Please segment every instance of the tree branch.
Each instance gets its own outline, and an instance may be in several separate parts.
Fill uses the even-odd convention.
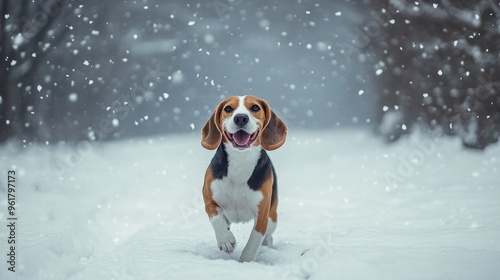
[[[37,57],[33,62],[31,66],[27,72],[22,74],[25,75],[34,75],[39,66],[41,62],[45,60],[46,56],[50,53],[49,49],[44,51],[39,52],[41,53],[37,53]],[[52,47],[53,46],[57,46],[63,40],[65,35],[69,32],[69,29],[64,27],[60,27],[59,32],[52,38],[54,38],[51,42]]]
[[[1,44],[0,49],[0,54],[3,54],[7,58],[8,54],[7,48],[9,39],[8,36],[6,28],[6,22],[7,20],[5,16],[6,15],[8,14],[9,6],[9,2],[7,1],[2,1],[1,5],[0,28],[0,40]],[[2,58],[1,57],[2,61],[4,60],[3,56]]]
[[[28,75],[33,75],[36,71],[41,62],[42,62],[49,52],[49,50],[39,50],[39,43],[49,42],[53,46],[54,46],[60,43],[69,30],[64,25],[64,21],[59,18],[66,13],[62,10],[65,6],[60,1],[61,5],[59,9],[43,27],[38,30],[36,35],[28,41],[25,41],[23,45],[17,51],[19,52],[36,53],[37,57],[34,59],[30,56],[26,54],[25,58],[18,62],[18,65],[14,71],[12,71],[13,80],[19,79]],[[52,28],[56,28],[57,30],[53,36],[54,40],[47,39],[47,34]],[[61,24],[61,26],[54,27],[55,24]]]
[[[482,1],[476,5],[474,10],[467,10],[459,9],[447,0],[442,0],[441,5],[434,8],[433,4],[428,4],[420,1],[418,6],[409,3],[402,0],[389,0],[389,3],[406,15],[417,17],[424,17],[428,19],[431,19],[437,22],[444,22],[452,20],[457,23],[476,29],[481,27],[481,20],[476,18],[476,14],[481,15],[482,11],[489,7],[499,10],[500,8],[496,7],[493,0],[488,1]],[[489,32],[498,33],[498,31],[495,27],[487,26],[483,26]]]
[[[59,8],[56,13],[52,16],[48,15],[46,15],[51,17],[47,19],[47,23],[37,30],[36,29],[36,34],[29,40],[32,42],[42,42],[45,36],[50,30],[56,21],[57,23],[57,19],[62,13],[63,15],[62,10],[66,5],[64,4],[68,1],[66,0],[61,0],[56,2],[59,4]],[[19,49],[21,51],[26,51],[26,49],[30,47],[30,42],[26,42],[26,43],[22,45]]]

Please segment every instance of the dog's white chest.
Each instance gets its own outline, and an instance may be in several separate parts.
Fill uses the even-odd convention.
[[[258,205],[263,197],[261,192],[250,189],[246,183],[234,184],[230,181],[229,177],[225,177],[221,180],[214,180],[211,186],[213,198],[219,206],[223,214],[228,218],[231,223],[246,222],[256,218],[258,213]]]

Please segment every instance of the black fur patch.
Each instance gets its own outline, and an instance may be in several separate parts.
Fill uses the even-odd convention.
[[[272,166],[269,158],[266,152],[262,148],[261,152],[260,157],[254,169],[252,174],[248,180],[247,183],[250,188],[255,191],[259,190],[261,187],[263,183],[268,177],[269,176],[271,171],[272,171]]]
[[[276,197],[277,195],[277,176],[274,167],[271,162],[273,176],[274,180],[273,179],[272,192],[271,201],[271,205],[273,205]]]
[[[224,145],[220,145],[217,150],[213,158],[212,159],[210,166],[212,171],[212,174],[215,179],[222,179],[222,178],[227,176],[228,174],[228,156],[226,151],[225,150]]]
[[[269,177],[272,172],[274,178],[272,188],[271,205],[273,204],[277,195],[277,176],[271,161],[269,157],[264,149],[262,149],[260,157],[254,169],[252,174],[247,182],[248,186],[253,190],[256,191],[260,189],[264,181]],[[217,150],[211,162],[210,167],[212,171],[212,174],[215,179],[221,179],[224,177],[228,176],[228,155],[225,149],[224,145],[220,145]]]
[[[277,179],[275,171],[271,161],[269,157],[264,149],[262,149],[260,157],[256,165],[252,174],[247,182],[248,185],[251,189],[256,191],[260,189],[264,181],[270,176],[272,172],[274,178],[272,188],[271,205],[273,203],[277,194]]]

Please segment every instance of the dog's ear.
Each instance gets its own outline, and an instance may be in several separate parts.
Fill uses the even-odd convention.
[[[220,144],[222,140],[222,133],[219,127],[219,123],[221,111],[222,106],[219,104],[216,109],[211,116],[202,129],[202,139],[201,143],[203,147],[209,150],[213,150],[217,148]]]
[[[283,145],[286,139],[287,131],[287,127],[283,121],[272,111],[266,101],[262,100],[263,108],[265,112],[266,120],[263,130],[261,134],[261,145],[265,150],[270,151],[277,149]]]

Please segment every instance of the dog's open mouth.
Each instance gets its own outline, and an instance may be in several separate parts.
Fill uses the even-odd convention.
[[[227,131],[225,131],[228,139],[232,144],[234,148],[242,149],[249,148],[251,144],[255,141],[258,135],[259,130],[256,130],[254,133],[250,134],[244,131],[244,130],[240,130],[233,134],[232,134]]]

